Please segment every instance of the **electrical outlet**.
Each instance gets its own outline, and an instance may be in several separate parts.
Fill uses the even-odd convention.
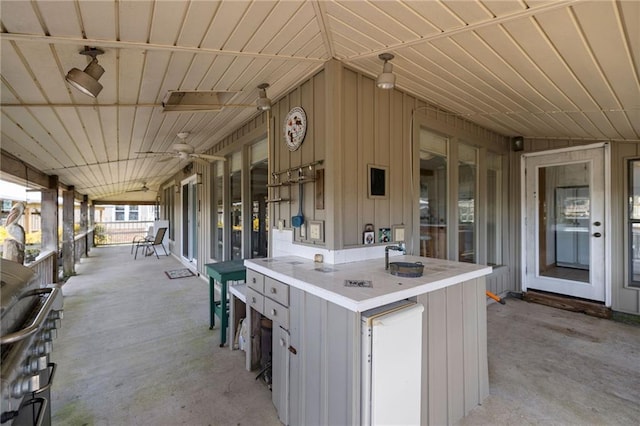
[[[302,239],[306,239],[306,224],[302,224],[300,227],[300,235]]]
[[[279,219],[281,220],[278,220],[278,229],[279,231],[283,231],[283,230],[285,226],[285,221],[283,219]]]

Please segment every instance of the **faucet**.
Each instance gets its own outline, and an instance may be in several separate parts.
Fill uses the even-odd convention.
[[[403,251],[403,255],[406,254],[406,250],[404,242],[401,242],[396,245],[390,245],[385,247],[385,270],[388,270],[389,266],[389,250],[399,251]]]

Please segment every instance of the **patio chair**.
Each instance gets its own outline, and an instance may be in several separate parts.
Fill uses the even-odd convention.
[[[166,226],[158,229],[153,240],[146,240],[138,241],[136,244],[135,254],[134,259],[137,259],[137,255],[139,247],[143,248],[146,256],[152,249],[158,259],[159,259],[158,252],[157,254],[156,246],[162,246],[166,256],[168,256],[166,249],[163,244],[164,236],[167,230]]]
[[[131,254],[133,254],[135,246],[140,242],[143,241],[151,241],[154,239],[155,235],[154,230],[154,226],[150,226],[146,235],[143,236],[139,235],[133,237],[131,248]]]

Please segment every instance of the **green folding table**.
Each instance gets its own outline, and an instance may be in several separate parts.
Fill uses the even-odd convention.
[[[244,265],[244,260],[233,260],[221,262],[205,264],[209,278],[210,323],[210,329],[214,328],[216,315],[220,318],[221,324],[220,340],[221,339],[220,347],[224,346],[226,342],[226,331],[228,324],[228,281],[246,281],[246,268]],[[221,290],[221,301],[215,301],[215,282],[220,282]]]

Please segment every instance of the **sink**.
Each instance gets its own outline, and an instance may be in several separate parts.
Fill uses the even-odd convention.
[[[420,262],[389,262],[389,272],[393,275],[403,277],[418,277],[422,276],[423,272],[424,265]]]

